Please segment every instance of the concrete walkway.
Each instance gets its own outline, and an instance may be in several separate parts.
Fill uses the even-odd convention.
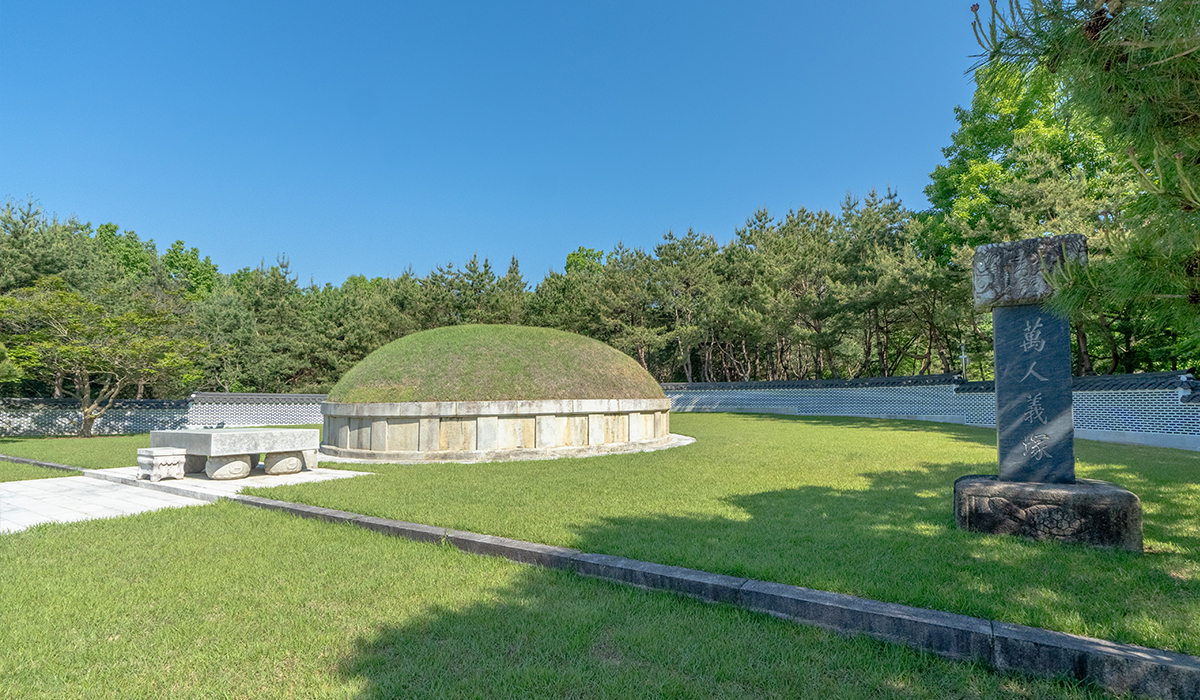
[[[15,532],[37,524],[49,522],[70,522],[126,515],[172,507],[202,505],[207,502],[188,497],[104,481],[84,476],[63,477],[0,483],[0,533]]]
[[[266,487],[316,482],[358,476],[366,472],[316,468],[289,475],[267,476],[259,466],[244,480],[214,481],[201,474],[189,474],[182,480],[171,479],[154,482],[136,479],[137,466],[101,470],[82,470],[85,475],[0,483],[0,534],[19,531],[40,523],[55,522],[61,523],[127,515],[173,507],[203,505],[235,494],[248,487]]]

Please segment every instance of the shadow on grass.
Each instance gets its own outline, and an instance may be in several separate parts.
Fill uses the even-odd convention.
[[[566,572],[529,568],[512,583],[493,592],[493,600],[459,609],[431,608],[405,624],[387,627],[357,641],[354,651],[339,668],[346,677],[366,682],[357,697],[363,700],[420,697],[553,698],[866,698],[997,698],[1017,696],[1029,698],[1102,697],[1094,688],[1082,689],[1072,683],[1008,678],[976,665],[960,664],[862,637],[850,638],[740,610],[575,577]]]
[[[32,440],[40,440],[49,439],[45,436],[38,436],[34,437],[26,437],[22,438],[14,437],[0,437],[0,445],[11,444],[15,444]]]
[[[1155,553],[1144,555],[962,532],[954,528],[951,487],[959,475],[995,472],[995,463],[925,463],[914,469],[863,473],[865,489],[807,486],[731,496],[722,500],[739,514],[725,517],[662,515],[610,518],[575,529],[582,550],[792,584],[1197,654],[1200,648],[1200,573],[1194,553],[1200,551],[1196,488],[1184,478],[1190,456],[1167,451],[1162,461],[1147,460],[1144,449],[1084,444],[1079,451],[1096,465],[1088,476],[1118,481],[1138,492],[1146,508],[1145,534]],[[497,591],[491,603],[455,610],[430,610],[416,622],[384,629],[361,642],[343,672],[368,682],[360,697],[432,696],[739,697],[787,696],[840,697],[1061,697],[1094,692],[1058,684],[1006,679],[982,670],[862,639],[847,639],[730,609],[589,582],[575,590],[562,573],[531,569],[514,584]],[[754,419],[944,434],[986,445],[986,429],[848,418],[835,419],[762,415]]]

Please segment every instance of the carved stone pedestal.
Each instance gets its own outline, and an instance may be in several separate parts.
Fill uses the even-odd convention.
[[[1135,494],[1111,483],[1097,480],[1079,479],[1069,484],[1001,481],[995,476],[973,475],[959,478],[954,485],[954,505],[956,524],[961,529],[994,534],[1017,534],[1037,540],[1055,540],[1141,552],[1143,544],[1140,500]]]
[[[251,468],[250,454],[243,455],[209,456],[206,461],[205,472],[208,478],[215,480],[228,480],[244,478],[249,475]]]
[[[301,471],[304,465],[302,452],[298,451],[290,452],[268,453],[265,459],[265,473],[271,475],[292,474]]]
[[[154,482],[167,478],[183,479],[185,471],[184,467],[186,454],[184,449],[170,448],[141,448],[137,450],[138,479],[146,478]]]

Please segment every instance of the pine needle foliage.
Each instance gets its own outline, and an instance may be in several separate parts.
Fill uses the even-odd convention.
[[[990,18],[980,19],[978,4],[973,5],[975,37],[984,50],[978,65],[1011,65],[1031,73],[1041,68],[1058,75],[1065,86],[1065,100],[1097,121],[1111,150],[1125,155],[1126,166],[1138,185],[1135,198],[1124,211],[1125,228],[1091,244],[1097,263],[1062,280],[1061,306],[1078,306],[1088,298],[1147,308],[1162,324],[1175,328],[1193,352],[1200,343],[1200,0],[1010,0],[1005,4],[990,0]]]

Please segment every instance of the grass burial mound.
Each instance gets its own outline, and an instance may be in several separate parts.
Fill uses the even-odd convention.
[[[606,344],[579,335],[551,329],[501,325],[469,325],[442,328],[409,335],[380,348],[356,365],[335,385],[322,409],[325,419],[323,453],[330,456],[381,461],[466,461],[583,456],[659,448],[681,442],[669,434],[669,401],[654,378],[633,359]]]
[[[635,360],[606,344],[580,335],[551,329],[504,325],[466,325],[441,328],[405,336],[373,352],[343,376],[328,395],[330,403],[373,403],[589,399],[662,399],[665,395],[656,381]]]

